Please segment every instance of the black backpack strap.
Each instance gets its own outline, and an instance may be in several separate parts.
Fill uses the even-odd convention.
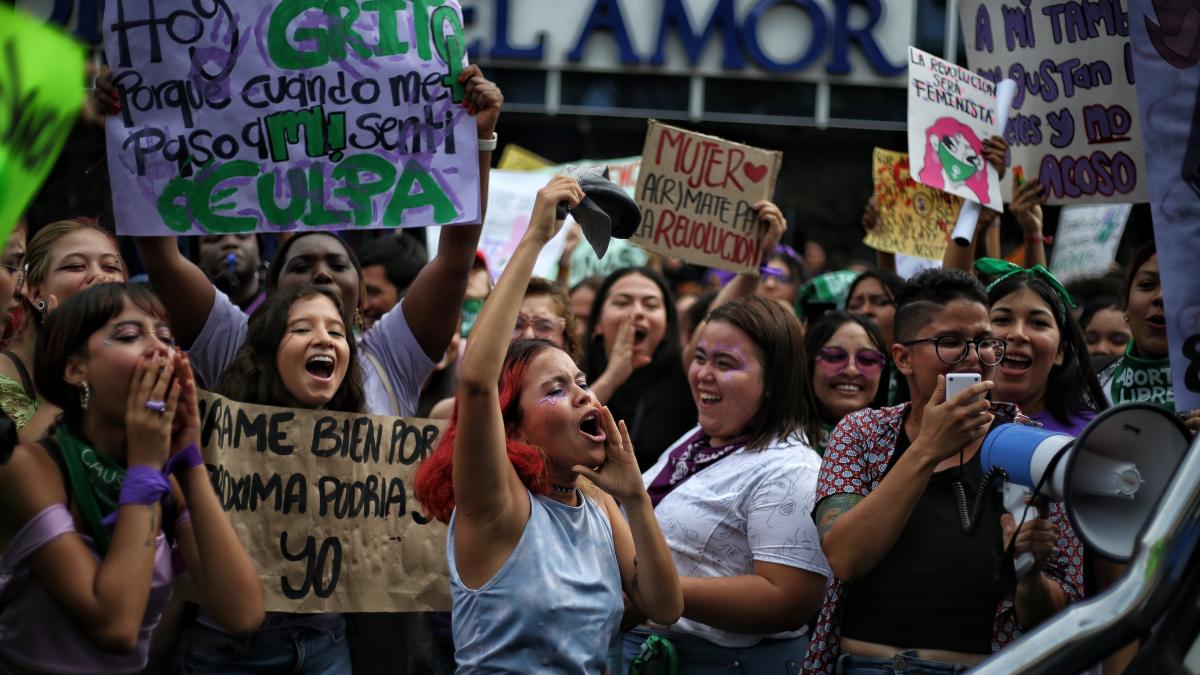
[[[18,373],[24,393],[31,399],[37,401],[36,389],[32,379],[27,369],[20,359],[12,352],[7,350],[0,350],[0,354],[8,358],[13,364]]]

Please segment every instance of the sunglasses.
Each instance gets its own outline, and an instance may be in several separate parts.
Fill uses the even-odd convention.
[[[827,376],[832,377],[839,375],[849,366],[850,355],[846,350],[836,347],[823,347],[816,352],[815,359]],[[868,349],[864,349],[854,353],[854,361],[858,371],[868,377],[874,377],[880,374],[887,361],[885,355],[880,351]]]

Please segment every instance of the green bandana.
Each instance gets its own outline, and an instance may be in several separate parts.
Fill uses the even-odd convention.
[[[77,501],[79,510],[86,526],[102,555],[106,552],[111,540],[111,535],[101,522],[102,518],[117,509],[122,485],[126,472],[125,468],[98,452],[70,433],[64,424],[55,429],[55,438],[65,462],[70,483],[70,492]]]
[[[464,339],[468,338],[470,332],[478,318],[484,303],[483,299],[470,298],[463,301],[461,313],[461,325],[460,336]]]
[[[959,182],[965,181],[979,169],[970,163],[961,160],[954,156],[947,147],[945,142],[940,142],[938,150],[938,156],[947,175],[952,181]]]
[[[1111,381],[1104,383],[1104,388],[1113,405],[1136,401],[1147,402],[1161,406],[1171,412],[1175,412],[1175,402],[1169,358],[1156,359],[1152,360],[1134,356],[1134,344],[1131,340],[1123,357],[1116,362]]]
[[[995,287],[1003,281],[1014,275],[1022,272],[1038,276],[1049,284],[1055,291],[1059,297],[1060,303],[1056,310],[1061,324],[1066,322],[1066,308],[1074,309],[1078,307],[1077,303],[1057,278],[1047,269],[1039,264],[1027,269],[1008,261],[987,257],[976,260],[975,268],[986,275],[997,277],[985,287],[988,293]]]

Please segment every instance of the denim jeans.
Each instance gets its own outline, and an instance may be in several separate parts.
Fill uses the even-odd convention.
[[[313,675],[343,675],[351,672],[350,654],[345,636],[345,624],[340,615],[327,631],[301,626],[280,626],[263,629],[248,637],[232,636],[195,621],[185,631],[181,638],[172,669],[177,675],[215,675],[220,674],[253,675],[296,674]]]
[[[809,636],[805,635],[796,638],[780,640],[765,640],[751,647],[739,648],[722,647],[700,638],[678,635],[666,636],[676,647],[679,673],[690,675],[799,675],[808,648]],[[640,627],[622,635],[621,664],[612,664],[612,675],[622,675],[628,671],[629,665],[638,654],[642,644],[651,634],[666,635]],[[644,672],[648,675],[664,674],[668,672],[666,663],[657,658]]]
[[[933,661],[917,658],[914,650],[907,650],[889,658],[867,657],[843,653],[838,658],[835,671],[837,675],[955,675],[968,672],[969,666]]]

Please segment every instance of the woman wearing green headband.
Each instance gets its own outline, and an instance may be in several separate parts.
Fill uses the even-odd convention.
[[[1015,403],[1027,414],[1047,428],[1076,436],[1107,402],[1090,364],[1088,350],[1082,331],[1070,311],[1076,303],[1054,276],[1041,265],[1026,269],[1002,260],[983,258],[975,264],[979,270],[996,278],[987,286],[993,335],[1006,341],[1006,353],[995,373],[992,399]]]

